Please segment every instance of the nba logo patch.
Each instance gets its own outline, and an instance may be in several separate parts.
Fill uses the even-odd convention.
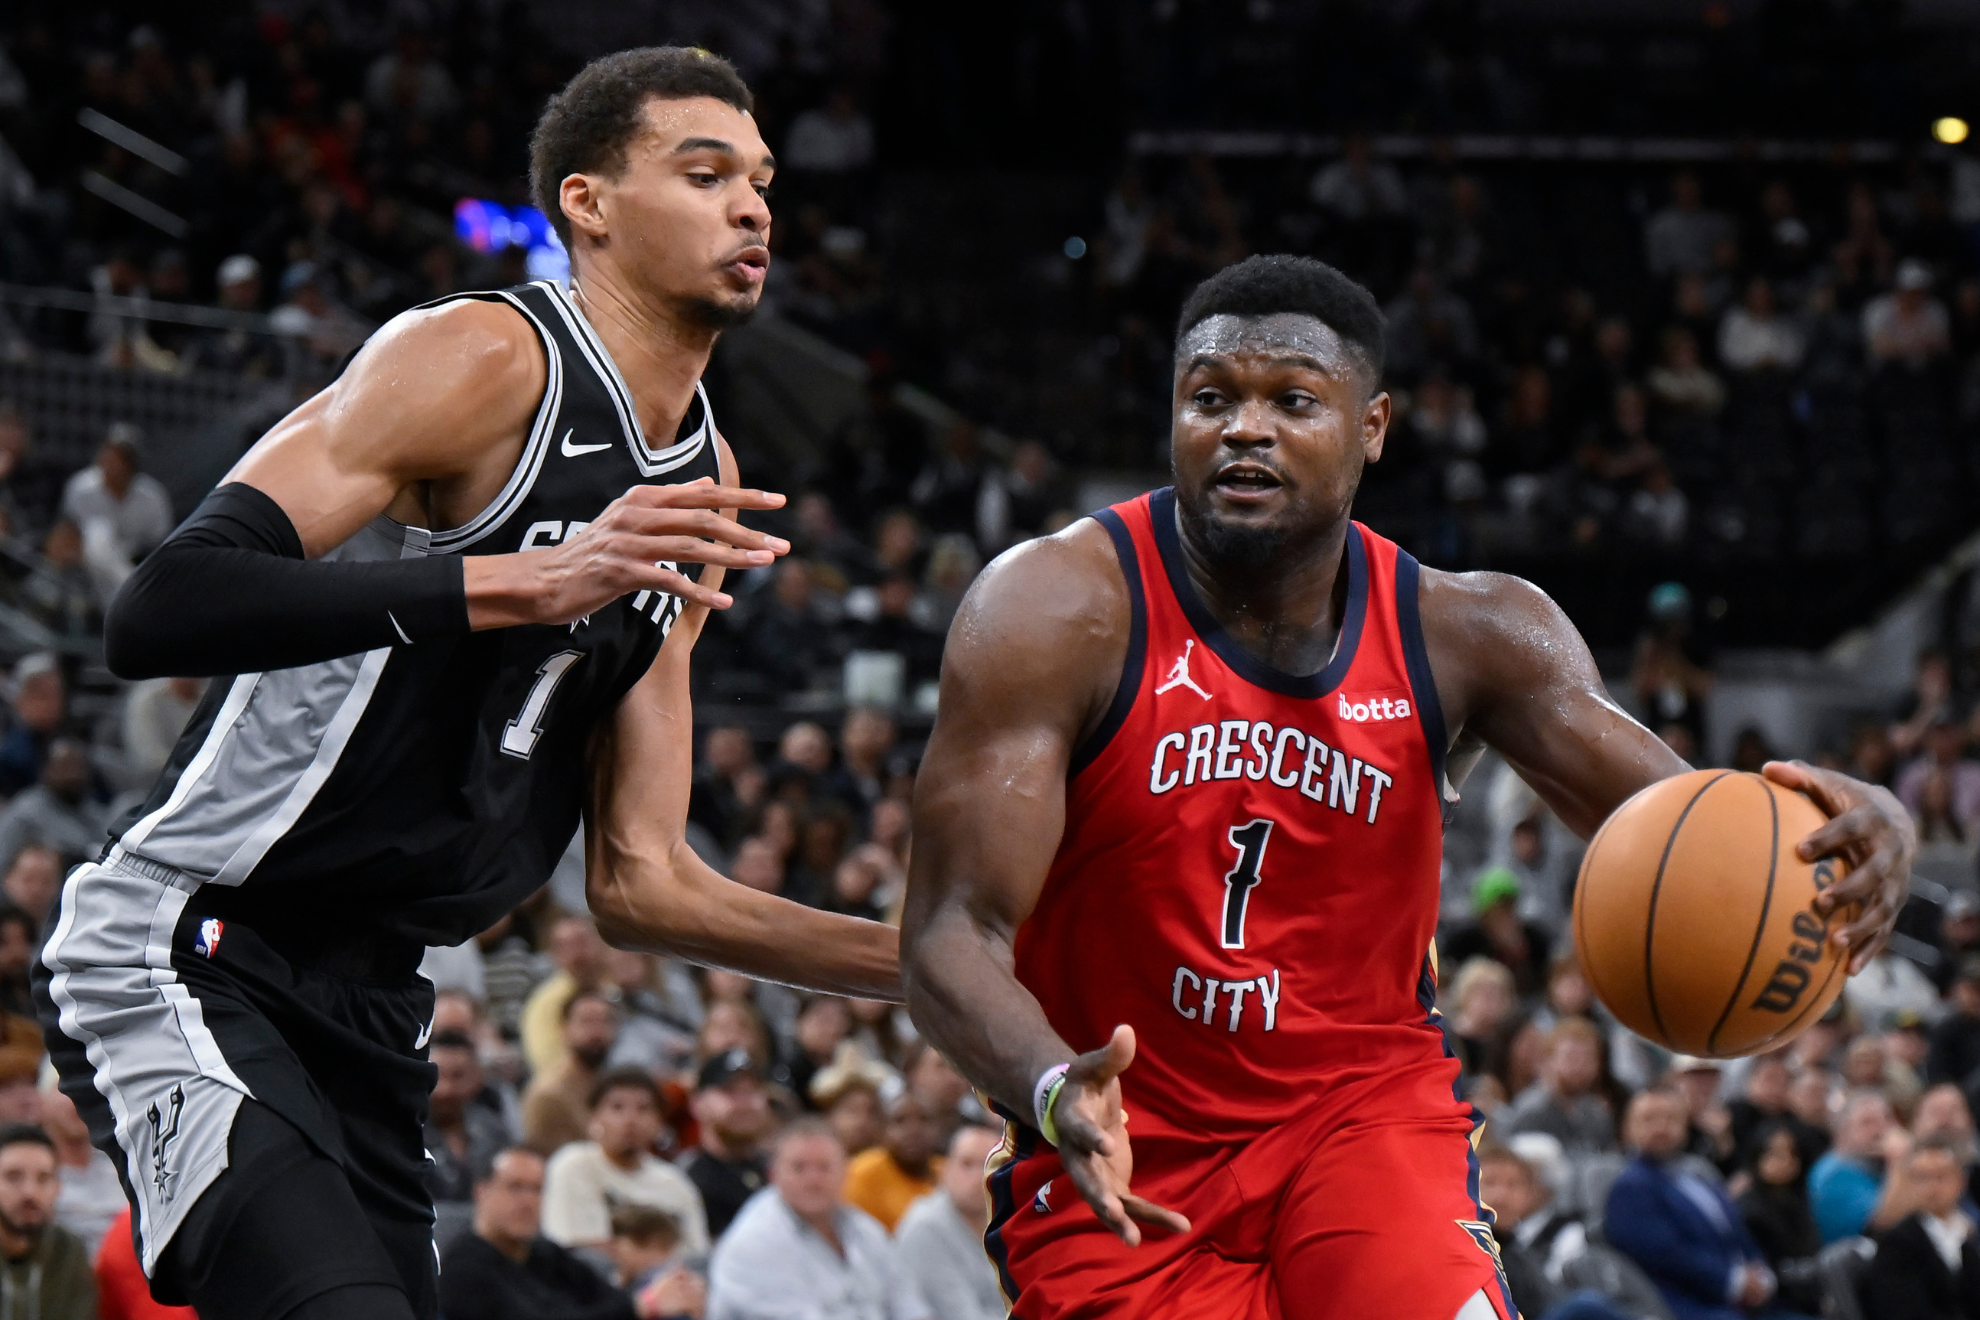
[[[1054,1211],[1048,1199],[1053,1183],[1049,1180],[1038,1189],[1033,1198],[1032,1209],[1035,1214],[1048,1214]]]
[[[196,952],[210,959],[215,956],[224,930],[224,922],[216,918],[207,918],[202,921],[194,946]]]

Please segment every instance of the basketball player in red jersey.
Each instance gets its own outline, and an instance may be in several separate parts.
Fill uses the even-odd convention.
[[[1515,578],[1432,571],[1348,517],[1364,464],[1380,458],[1391,402],[1379,389],[1382,319],[1368,292],[1321,262],[1270,256],[1225,269],[1190,296],[1178,330],[1172,433],[1174,484],[1006,555],[978,581],[950,633],[937,726],[917,786],[913,872],[902,941],[909,1003],[918,1025],[1013,1121],[989,1183],[994,1214],[985,1241],[1022,1320],[1157,1316],[1176,1320],[1512,1320],[1471,1155],[1477,1115],[1463,1102],[1433,1013],[1442,808],[1485,746],[1497,749],[1584,837],[1635,790],[1687,767],[1608,699],[1584,643],[1551,600]],[[1800,853],[1847,856],[1854,868],[1828,899],[1864,905],[1837,933],[1861,965],[1883,943],[1904,893],[1914,841],[1906,814],[1887,791],[1794,763],[1767,770],[1833,816]]]

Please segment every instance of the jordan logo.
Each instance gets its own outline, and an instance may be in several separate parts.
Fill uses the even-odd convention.
[[[1212,700],[1211,695],[1195,683],[1190,676],[1188,667],[1190,654],[1193,652],[1194,640],[1188,638],[1184,654],[1176,659],[1170,671],[1166,682],[1155,689],[1155,695],[1161,695],[1177,687],[1186,687],[1205,701]]]
[[[173,1192],[170,1185],[176,1174],[168,1168],[170,1150],[178,1135],[185,1098],[183,1088],[175,1085],[168,1098],[169,1118],[161,1114],[159,1106],[155,1101],[149,1106],[147,1116],[153,1132],[153,1180],[162,1201],[170,1202]]]

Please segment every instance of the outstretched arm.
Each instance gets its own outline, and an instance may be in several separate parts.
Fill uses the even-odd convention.
[[[1490,573],[1450,574],[1425,569],[1420,602],[1426,643],[1451,736],[1454,781],[1487,745],[1498,752],[1574,832],[1585,838],[1638,789],[1689,768],[1655,736],[1610,700],[1586,644],[1558,606],[1537,588],[1516,578]],[[1853,951],[1851,972],[1860,971],[1885,944],[1907,891],[1916,838],[1909,816],[1888,790],[1798,762],[1774,762],[1764,772],[1776,783],[1805,793],[1833,819],[1796,847],[1804,862],[1831,855],[1849,861],[1849,874],[1814,900],[1826,913],[1860,903],[1860,913],[1832,936],[1839,947]]]
[[[107,612],[106,653],[111,669],[127,678],[223,674],[289,667],[491,627],[573,620],[628,592],[649,588],[721,608],[728,598],[655,561],[737,565],[769,563],[781,544],[715,515],[717,507],[775,507],[781,497],[695,485],[634,487],[573,540],[550,550],[341,563],[320,558],[381,513],[429,527],[436,512],[478,509],[496,494],[516,463],[543,392],[545,365],[540,345],[519,314],[501,305],[469,301],[403,314],[376,334],[337,381],[289,414],[250,450],[187,522],[133,573]]]
[[[1065,1063],[1070,1069],[1053,1111],[1060,1155],[1081,1193],[1107,1226],[1131,1245],[1139,1240],[1137,1221],[1181,1230],[1187,1221],[1130,1193],[1131,1156],[1121,1111],[1118,1075],[1133,1059],[1133,1032],[1124,1026],[1084,1055],[1060,1037],[1013,971],[1013,940],[1034,906],[1063,833],[1067,767],[1080,738],[1098,723],[1112,697],[1127,647],[1130,605],[1110,540],[1096,524],[1082,523],[1059,535],[1026,544],[997,560],[972,587],[950,631],[943,667],[939,713],[916,785],[913,856],[903,927],[904,970],[913,1020],[945,1056],[1011,1113],[1033,1120],[1035,1084],[1048,1070]]]
[[[690,653],[708,614],[706,605],[686,605],[647,674],[623,699],[613,719],[601,727],[589,755],[592,784],[586,820],[587,898],[605,939],[618,946],[644,948],[761,978],[834,994],[900,1001],[897,931],[879,923],[825,913],[735,882],[707,867],[685,842],[685,823],[692,780],[693,712],[688,680]],[[735,482],[734,462],[724,442],[720,450],[723,489]],[[709,568],[702,580],[712,588],[720,586],[721,569]]]

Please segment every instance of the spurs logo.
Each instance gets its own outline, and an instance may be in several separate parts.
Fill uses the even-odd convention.
[[[170,1150],[179,1132],[185,1098],[182,1086],[175,1085],[167,1100],[169,1116],[162,1115],[158,1103],[154,1102],[149,1106],[147,1116],[153,1132],[153,1147],[152,1152],[153,1180],[162,1200],[169,1202],[173,1195],[171,1184],[177,1173],[168,1168]]]
[[[1155,695],[1161,695],[1177,687],[1185,687],[1196,694],[1203,700],[1207,701],[1212,699],[1211,695],[1195,683],[1190,676],[1188,666],[1194,643],[1194,639],[1187,639],[1185,652],[1176,659],[1165,682],[1155,689]]]

